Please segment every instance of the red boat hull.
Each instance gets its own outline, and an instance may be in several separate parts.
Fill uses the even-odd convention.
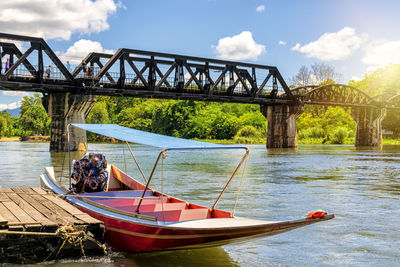
[[[176,249],[195,248],[206,247],[225,244],[242,241],[248,238],[261,237],[273,235],[281,233],[310,224],[324,220],[332,219],[333,215],[328,215],[323,218],[309,220],[305,219],[295,221],[285,222],[268,223],[261,225],[251,226],[215,228],[194,228],[190,229],[155,225],[150,225],[114,219],[92,211],[80,208],[85,212],[95,218],[104,222],[106,229],[105,237],[107,242],[113,250],[128,252],[137,252]]]

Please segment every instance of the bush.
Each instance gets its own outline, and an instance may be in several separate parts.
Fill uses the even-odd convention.
[[[325,136],[325,132],[322,128],[318,127],[314,127],[310,128],[303,130],[299,132],[299,137],[300,139],[315,138],[324,138]]]
[[[343,127],[339,127],[334,131],[332,135],[330,135],[330,140],[332,144],[343,144],[347,136],[348,138],[348,132],[349,132],[347,128]]]
[[[237,133],[234,138],[234,142],[236,143],[247,144],[255,144],[264,143],[265,141],[263,137],[262,139],[262,135],[261,132],[254,127],[252,126],[244,126],[244,127],[240,129]]]
[[[237,133],[235,137],[252,137],[256,138],[261,136],[261,134],[255,127],[251,126],[244,126],[244,127],[240,129]]]

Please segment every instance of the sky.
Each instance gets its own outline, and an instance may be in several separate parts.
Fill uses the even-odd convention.
[[[67,59],[72,64],[80,62],[89,52],[101,52],[112,53],[121,48],[126,48],[230,60],[276,66],[288,84],[302,65],[309,67],[316,62],[331,65],[341,76],[338,82],[347,84],[350,79],[361,79],[366,72],[391,64],[400,64],[400,32],[397,27],[400,23],[400,1],[392,0],[337,0],[333,1],[307,0],[151,0],[144,1],[132,0],[61,0],[54,1],[43,0],[0,0],[0,32],[42,37],[65,63]],[[21,99],[27,92],[0,91],[0,110],[18,107]]]

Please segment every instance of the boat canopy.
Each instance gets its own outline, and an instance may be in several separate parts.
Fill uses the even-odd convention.
[[[123,141],[151,146],[171,150],[196,149],[248,149],[244,146],[238,146],[224,145],[205,142],[197,141],[174,137],[157,134],[125,127],[114,124],[82,124],[72,123],[71,125],[94,133],[113,138]]]

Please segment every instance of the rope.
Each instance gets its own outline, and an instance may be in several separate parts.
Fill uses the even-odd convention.
[[[126,146],[123,145],[123,154],[124,160],[125,174],[129,174],[127,172],[127,167],[125,153],[125,148],[124,147]]]
[[[73,226],[67,225],[66,226],[62,226],[58,228],[56,232],[52,233],[53,232],[35,232],[13,231],[0,231],[0,235],[14,235],[37,236],[58,237],[59,241],[56,249],[49,254],[44,260],[45,261],[49,259],[49,258],[53,256],[57,257],[66,244],[70,244],[74,247],[79,246],[81,251],[81,255],[85,256],[84,246],[83,243],[87,240],[91,241],[97,245],[103,250],[104,255],[107,255],[107,249],[105,245],[96,240],[90,232],[86,232],[82,230],[76,230]]]
[[[107,250],[105,245],[101,243],[94,239],[92,234],[90,232],[86,233],[85,231],[81,230],[77,231],[73,226],[67,225],[59,227],[55,233],[54,232],[55,236],[59,237],[58,249],[51,252],[44,260],[45,261],[47,260],[55,254],[55,259],[67,243],[75,247],[79,246],[81,250],[81,254],[85,257],[85,253],[83,244],[87,239],[93,242],[103,249],[104,255],[108,255]]]
[[[238,201],[240,192],[241,190],[243,180],[245,171],[247,164],[248,157],[247,157],[243,166],[243,169],[239,185],[234,206],[232,213],[232,217],[234,217],[234,215]]]

